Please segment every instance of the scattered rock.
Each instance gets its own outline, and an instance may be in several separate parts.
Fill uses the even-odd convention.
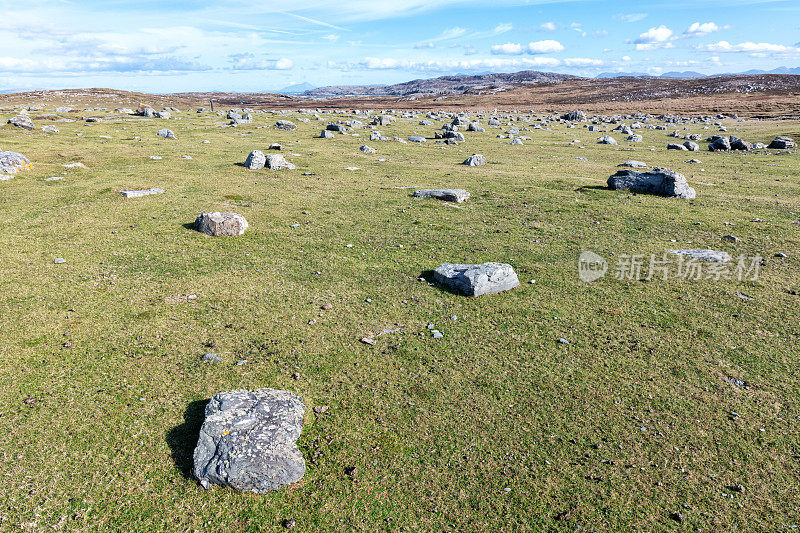
[[[285,485],[299,481],[305,473],[305,462],[296,442],[301,433],[305,408],[301,399],[290,392],[272,389],[261,389],[254,391],[237,390],[213,395],[205,409],[205,417],[194,453],[194,463],[193,474],[206,489],[211,483],[243,491],[262,493],[276,490]]]
[[[0,151],[0,174],[13,175],[22,170],[32,169],[34,167],[29,160],[23,155],[19,153],[10,151]]]
[[[434,278],[436,282],[456,292],[469,296],[477,296],[497,293],[517,287],[519,283],[516,273],[511,265],[494,262],[479,264],[456,264],[444,263],[434,271]]]
[[[35,127],[30,117],[26,115],[21,114],[7,120],[7,123],[20,128],[28,130],[34,130]]]
[[[247,157],[245,163],[245,167],[251,170],[256,170],[263,169],[266,164],[266,157],[263,152],[257,150],[253,150]]]
[[[791,138],[783,136],[778,136],[766,147],[769,149],[785,149],[796,148],[797,146],[796,142]]]
[[[468,191],[461,189],[424,189],[415,191],[413,195],[415,197],[433,198],[446,201],[451,201],[461,203],[470,198],[470,194]]]
[[[223,213],[217,212],[201,213],[195,221],[196,230],[211,236],[235,236],[242,235],[248,227],[246,219],[241,215],[229,212]]]
[[[283,155],[279,154],[267,154],[265,157],[265,167],[272,170],[292,170],[297,169],[295,165],[287,161]]]
[[[154,187],[149,189],[143,190],[124,190],[119,193],[124,197],[129,198],[137,198],[149,195],[162,194],[166,191],[159,188]]]
[[[168,129],[161,129],[157,131],[157,135],[167,139],[176,139],[176,137],[173,131]]]
[[[479,166],[486,165],[487,161],[485,156],[481,154],[474,154],[466,159],[463,164],[469,166]]]
[[[630,160],[617,165],[618,167],[641,168],[648,168],[647,164],[643,162],[634,160]]]
[[[640,172],[632,170],[623,170],[619,171],[608,179],[608,186],[613,190],[627,189],[639,193],[655,194],[661,196],[688,199],[695,199],[696,191],[689,186],[684,176],[681,174],[666,168],[656,168],[651,171],[645,172]]]
[[[677,250],[670,250],[669,252],[673,254],[690,257],[697,260],[725,263],[729,262],[731,259],[730,255],[726,252],[706,249],[681,249]]]

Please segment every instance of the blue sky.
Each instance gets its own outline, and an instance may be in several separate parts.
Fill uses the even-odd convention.
[[[602,72],[643,72],[653,74],[689,70],[710,74],[800,65],[800,0],[728,0],[718,3],[681,0],[647,1],[469,0],[300,0],[272,2],[246,0],[204,1],[36,0],[0,2],[0,89],[106,87],[155,92],[222,90],[227,91],[269,91],[304,81],[316,86],[332,84],[390,84],[421,77],[488,72],[511,72],[528,69],[592,76]]]

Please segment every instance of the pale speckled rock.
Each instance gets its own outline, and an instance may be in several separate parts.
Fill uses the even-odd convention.
[[[481,154],[474,154],[466,159],[463,164],[469,166],[479,166],[486,165],[487,161],[485,156]]]
[[[643,162],[634,160],[629,160],[617,165],[618,167],[639,168],[648,168],[647,164]]]
[[[264,169],[266,162],[266,157],[264,153],[258,150],[253,150],[248,156],[244,164],[246,168],[251,170],[255,170]]]
[[[42,127],[42,131],[46,133],[59,133],[59,129],[55,126],[53,125],[46,125]]]
[[[513,267],[508,264],[493,262],[479,264],[456,264],[444,263],[433,272],[436,282],[456,292],[469,296],[478,296],[486,294],[493,294],[503,291],[513,289],[519,285],[519,281]]]
[[[246,219],[241,215],[234,213],[227,212],[223,213],[217,212],[203,213],[198,216],[195,222],[196,229],[201,232],[211,236],[235,236],[242,235],[248,227]]]
[[[0,174],[14,175],[21,170],[32,169],[33,166],[29,160],[22,154],[10,151],[0,151]]]
[[[433,198],[446,201],[453,201],[459,203],[463,202],[469,198],[471,194],[467,191],[462,189],[422,189],[414,192],[414,197],[427,198]]]
[[[26,115],[21,114],[7,120],[7,124],[8,123],[14,126],[22,128],[27,130],[31,130],[36,129],[30,117]]]
[[[696,193],[694,189],[689,186],[684,176],[681,174],[666,168],[656,168],[651,171],[645,172],[640,172],[632,170],[620,170],[606,181],[610,189],[616,190],[625,189],[640,193],[654,194],[662,196],[689,199],[695,198]]]
[[[161,129],[157,131],[157,135],[167,139],[176,139],[176,137],[173,131],[168,129]]]
[[[164,194],[165,190],[158,188],[153,187],[148,189],[142,190],[124,190],[119,192],[123,197],[130,198],[138,198],[149,195]]]
[[[297,125],[290,121],[286,120],[277,120],[275,126],[277,129],[286,130],[292,131],[297,129]]]
[[[726,252],[706,249],[682,249],[678,250],[670,250],[669,252],[673,254],[689,257],[698,260],[726,263],[730,261],[731,259],[730,255]]]
[[[282,169],[292,170],[297,169],[295,165],[287,161],[283,155],[277,154],[266,154],[265,157],[265,167],[272,170],[284,170]]]
[[[305,462],[296,443],[302,431],[305,408],[301,398],[289,392],[272,389],[261,389],[254,391],[239,390],[213,395],[205,409],[205,417],[194,453],[193,474],[206,489],[212,484],[230,487],[237,490],[264,493],[277,490],[283,486],[299,481],[305,473]]]

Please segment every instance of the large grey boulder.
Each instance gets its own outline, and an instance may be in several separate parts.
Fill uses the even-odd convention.
[[[173,131],[168,129],[161,129],[157,131],[157,135],[163,137],[167,139],[176,139],[176,137]]]
[[[474,154],[466,159],[463,164],[469,166],[481,166],[487,163],[485,156],[481,154]]]
[[[797,146],[796,142],[791,138],[783,136],[778,136],[766,147],[769,149],[785,149],[796,148]]]
[[[264,493],[277,490],[283,486],[299,481],[305,473],[305,462],[296,443],[302,431],[305,408],[301,398],[289,392],[275,389],[262,389],[254,391],[238,390],[216,394],[210,400],[205,409],[205,417],[194,453],[193,473],[205,489],[212,484],[230,487],[237,490]]]
[[[424,143],[428,140],[424,137],[420,136],[408,136],[408,141],[413,142],[420,143]]]
[[[334,135],[332,131],[326,129],[321,131],[320,138],[322,138],[329,139],[334,137]]]
[[[667,146],[667,150],[676,150],[685,151],[689,149],[684,145],[682,144],[673,143],[669,143]]]
[[[561,114],[561,119],[563,120],[575,122],[583,122],[587,121],[587,117],[585,113],[579,110],[575,110],[562,115]]]
[[[386,126],[395,122],[395,118],[389,115],[377,115],[373,121],[374,125],[381,126]]]
[[[267,154],[265,157],[265,168],[273,170],[284,170],[282,169],[292,170],[297,169],[295,165],[287,161],[283,155],[279,154]]]
[[[729,136],[729,142],[732,150],[745,151],[749,151],[753,149],[752,143],[743,140],[739,138],[734,136]]]
[[[618,143],[614,138],[606,134],[603,138],[598,141],[598,144],[617,145]]]
[[[275,125],[276,129],[287,130],[295,130],[297,129],[297,125],[290,121],[286,120],[278,120]]]
[[[415,191],[413,195],[414,197],[425,198],[433,198],[446,201],[453,201],[458,203],[462,203],[470,197],[470,193],[468,191],[461,189],[424,189]]]
[[[246,159],[245,163],[245,167],[251,170],[255,170],[264,169],[266,162],[266,157],[264,153],[258,150],[255,150],[250,153]]]
[[[10,151],[0,151],[0,174],[13,175],[22,170],[31,169],[34,167],[29,160],[22,154]]]
[[[362,152],[367,154],[371,154],[376,153],[376,150],[366,145],[363,145],[358,149]]]
[[[699,151],[700,149],[699,145],[695,142],[689,140],[689,141],[684,142],[683,145],[688,151]]]
[[[26,115],[20,114],[10,119],[6,122],[14,126],[28,130],[36,129],[30,117]]]
[[[246,219],[241,215],[234,213],[227,212],[223,213],[219,212],[212,212],[208,213],[201,213],[197,218],[195,222],[196,229],[201,232],[211,236],[235,236],[242,235],[248,227]]]
[[[511,265],[497,262],[491,262],[482,264],[456,264],[444,263],[434,271],[434,278],[436,282],[456,292],[469,296],[479,296],[485,294],[492,294],[515,288],[519,285],[519,280]]]
[[[678,250],[670,250],[669,252],[673,254],[689,257],[696,260],[717,262],[726,263],[730,261],[731,257],[727,252],[704,249],[682,249]]]
[[[640,193],[654,194],[662,196],[689,199],[695,198],[696,194],[695,190],[689,186],[684,176],[670,169],[662,168],[656,168],[651,171],[641,172],[630,170],[620,170],[606,181],[610,189],[616,190],[625,189]]]
[[[709,146],[709,151],[731,151],[731,145],[728,137],[715,136],[711,138]]]
[[[637,134],[633,134],[629,135],[625,140],[629,142],[641,142],[644,140],[643,139],[642,135]]]

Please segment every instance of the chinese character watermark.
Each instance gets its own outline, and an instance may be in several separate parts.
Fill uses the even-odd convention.
[[[726,255],[725,260],[704,260],[697,257],[666,252],[660,256],[656,254],[620,254],[615,256],[615,263],[611,269],[607,260],[593,251],[585,251],[580,254],[578,262],[578,272],[580,280],[588,283],[603,278],[609,270],[617,280],[659,280],[681,279],[693,281],[706,280],[716,281],[725,280],[754,281],[758,279],[762,259],[760,255],[749,256],[741,255],[734,262]]]

